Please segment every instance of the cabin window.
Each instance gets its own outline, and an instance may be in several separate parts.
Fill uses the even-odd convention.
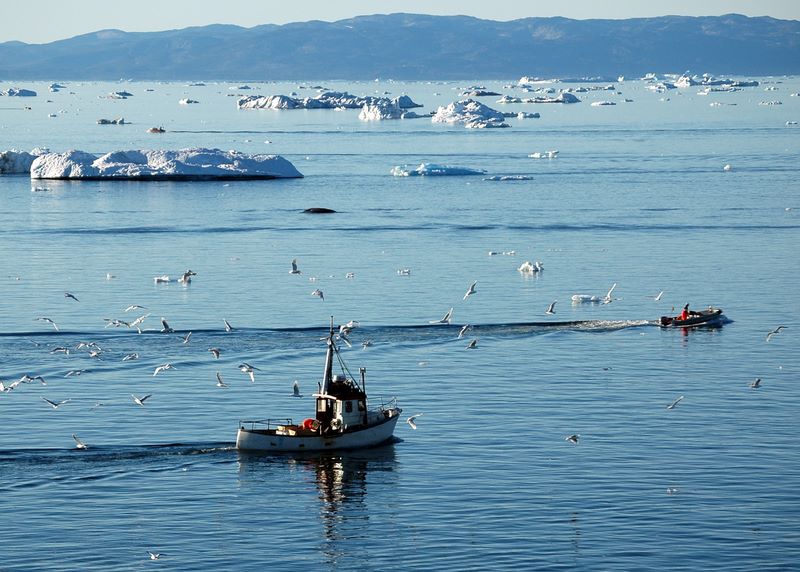
[[[345,404],[345,410],[347,413],[351,413],[353,410],[353,406],[351,401],[347,401]]]

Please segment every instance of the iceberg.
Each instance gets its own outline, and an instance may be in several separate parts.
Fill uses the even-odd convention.
[[[472,99],[465,99],[450,104],[446,106],[440,106],[432,117],[432,122],[437,123],[447,123],[451,124],[462,123],[465,127],[470,128],[508,127],[508,124],[504,123],[505,115],[498,111]]]
[[[111,152],[100,156],[76,150],[59,153],[47,153],[36,157],[30,167],[31,179],[78,179],[91,180],[102,179],[125,180],[196,180],[299,178],[304,176],[289,161],[278,155],[253,155],[232,151],[224,151],[217,149],[194,148],[179,150],[136,150]]]
[[[0,174],[26,174],[30,172],[31,166],[34,161],[38,156],[50,152],[46,149],[34,148],[30,152],[22,151],[18,151],[14,149],[8,151],[0,152]]]
[[[612,101],[606,100],[602,100],[600,101],[596,101],[591,103],[591,106],[595,107],[604,106],[612,106],[616,105],[616,103]]]
[[[534,177],[529,175],[496,175],[485,178],[484,180],[489,181],[523,181],[534,180]]]
[[[365,103],[359,115],[359,119],[363,121],[375,121],[391,119],[411,119],[424,117],[413,111],[409,111],[400,107],[396,102],[387,100],[372,104]]]
[[[112,119],[106,119],[102,118],[97,120],[97,124],[102,125],[110,125],[108,124],[122,125],[126,123],[123,117]]]
[[[353,109],[361,109],[366,105],[395,105],[403,110],[423,106],[416,103],[408,96],[404,95],[393,98],[369,96],[363,97],[354,96],[346,92],[325,91],[313,97],[300,98],[284,95],[258,96],[248,96],[240,98],[237,102],[238,109],[334,109],[338,108]]]
[[[434,164],[432,163],[420,163],[418,166],[414,167],[408,165],[396,166],[392,168],[391,173],[394,176],[452,176],[481,175],[486,174],[485,170],[474,169]]]
[[[0,95],[6,96],[27,97],[34,97],[38,95],[36,91],[20,88],[13,87],[4,91],[0,90]]]

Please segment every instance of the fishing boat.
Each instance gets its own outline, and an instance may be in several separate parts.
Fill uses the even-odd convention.
[[[725,318],[722,309],[709,306],[707,309],[697,312],[691,312],[688,318],[684,319],[680,319],[680,317],[664,316],[660,317],[660,325],[663,327],[680,327],[685,328],[707,326],[717,326],[722,324]]]
[[[341,356],[331,319],[330,331],[326,339],[327,347],[323,377],[319,392],[313,395],[316,401],[316,415],[296,424],[289,419],[240,420],[236,443],[237,449],[244,451],[277,452],[290,452],[357,449],[375,446],[390,440],[402,410],[397,406],[395,397],[387,402],[377,399],[378,405],[371,405],[368,401],[366,390],[366,368],[359,368],[360,382],[352,376]],[[333,374],[335,359],[342,373]]]

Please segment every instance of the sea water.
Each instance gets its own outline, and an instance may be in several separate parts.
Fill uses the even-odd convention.
[[[7,386],[25,374],[45,378],[0,394],[0,512],[3,516],[2,570],[138,570],[148,566],[171,570],[380,569],[790,569],[800,561],[800,429],[797,422],[800,216],[798,78],[762,78],[759,88],[700,96],[696,88],[654,94],[640,81],[617,83],[616,92],[591,91],[574,105],[488,105],[504,111],[539,111],[541,119],[508,119],[508,129],[471,130],[421,119],[365,123],[355,110],[237,111],[236,94],[315,94],[296,83],[221,84],[63,82],[66,89],[50,94],[45,83],[19,83],[40,93],[35,99],[0,98],[1,148],[107,151],[148,148],[207,147],[283,155],[306,176],[295,180],[181,183],[31,181],[27,176],[0,176],[0,378]],[[296,456],[240,455],[233,447],[239,419],[312,417],[331,315],[337,323],[359,321],[343,353],[352,371],[365,366],[367,390],[373,399],[396,397],[404,412],[393,444],[363,452]],[[470,83],[525,97],[506,82],[408,82],[305,82],[359,95],[408,94],[428,112],[456,100]],[[688,302],[693,309],[720,306],[731,321],[718,328],[687,331],[656,327],[659,316],[676,314]],[[486,176],[392,177],[391,168],[424,162],[486,170]],[[603,295],[617,284],[609,304],[571,304],[572,294]],[[114,319],[129,321],[148,313],[141,331],[106,326]],[[525,261],[542,261],[544,269],[532,277],[516,270]],[[236,367],[244,361],[257,366],[254,384]],[[95,358],[76,345],[93,341],[103,349]],[[198,273],[188,286],[175,281],[188,268]],[[96,125],[96,119],[125,117],[125,125]],[[309,207],[334,208],[335,215],[306,215]],[[430,325],[452,308],[452,325]],[[532,159],[529,154],[559,150],[555,159]],[[122,89],[134,95],[122,101],[105,95]],[[617,106],[590,107],[600,99],[616,101]],[[403,419],[421,413],[414,431]],[[160,333],[162,317],[176,332]],[[290,396],[296,379],[304,398]],[[41,398],[68,402],[54,409]],[[72,433],[89,446],[77,451]],[[288,274],[294,257],[302,274]],[[525,180],[487,180],[508,174]],[[476,279],[476,294],[461,299]],[[150,394],[143,408],[132,400]],[[217,371],[229,387],[216,387]],[[174,368],[152,375],[165,362]]]

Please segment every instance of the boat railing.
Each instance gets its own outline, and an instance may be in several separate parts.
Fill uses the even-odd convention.
[[[290,426],[294,424],[291,418],[274,419],[270,418],[269,419],[257,420],[239,420],[239,428],[253,430],[274,430],[281,426]]]
[[[378,406],[381,411],[397,408],[397,398],[393,396],[390,399],[386,400],[380,396],[375,397],[371,397],[368,401],[372,404],[378,403]]]

